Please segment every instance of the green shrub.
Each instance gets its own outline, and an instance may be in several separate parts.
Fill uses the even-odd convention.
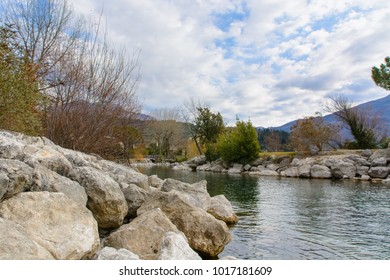
[[[210,143],[206,145],[206,149],[205,154],[206,160],[211,162],[216,160],[220,158],[220,157],[217,146],[215,143]]]
[[[229,163],[240,163],[245,164],[250,162],[256,159],[260,151],[260,147],[258,142],[256,129],[255,129],[250,121],[246,122],[241,121],[237,121],[234,129],[223,134],[218,138],[217,145],[217,149],[220,155],[223,160]]]

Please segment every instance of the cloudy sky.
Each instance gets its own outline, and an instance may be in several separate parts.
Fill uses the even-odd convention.
[[[376,86],[370,78],[372,66],[379,66],[390,53],[390,6],[387,0],[204,0],[69,0],[76,12],[87,15],[98,14],[102,9],[110,40],[117,45],[125,46],[129,52],[140,50],[141,79],[137,94],[143,105],[143,112],[147,113],[158,108],[182,106],[184,101],[192,97],[208,102],[213,110],[221,112],[226,121],[233,124],[237,115],[242,120],[250,119],[255,126],[279,126],[289,121],[321,111],[326,97],[336,94],[346,95],[357,104],[385,96],[389,93]]]

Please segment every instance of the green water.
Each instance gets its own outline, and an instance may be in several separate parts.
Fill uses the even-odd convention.
[[[230,200],[236,213],[239,217],[239,223],[230,229],[234,240],[226,246],[221,256],[232,255],[242,259],[278,259],[282,260],[319,259],[390,259],[390,187],[380,184],[371,184],[367,182],[318,180],[266,177],[256,178],[245,175],[233,175],[205,172],[176,171],[170,168],[155,167],[151,168],[139,168],[141,172],[150,175],[156,174],[161,178],[173,178],[184,182],[193,183],[204,179],[208,181],[208,190],[211,196],[223,194]]]

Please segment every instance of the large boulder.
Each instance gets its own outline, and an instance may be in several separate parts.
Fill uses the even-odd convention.
[[[368,175],[372,178],[386,179],[390,172],[389,168],[387,167],[379,166],[377,167],[373,167],[368,171]]]
[[[194,158],[193,158],[187,161],[186,162],[186,163],[190,168],[195,169],[199,166],[202,165],[206,164],[207,162],[206,157],[204,156],[199,156]]]
[[[196,183],[192,184],[185,183],[177,180],[171,179],[166,179],[162,186],[161,191],[168,192],[172,190],[175,190],[181,193],[188,203],[196,207],[202,208],[203,210],[207,210],[210,204],[210,200],[211,198],[207,190],[207,181],[203,180]]]
[[[227,226],[224,222],[218,220],[210,214],[203,210],[188,203],[184,197],[174,189],[169,192],[165,192],[157,191],[153,193],[137,211],[138,215],[142,214],[152,209],[159,208],[162,210],[177,228],[185,234],[189,242],[191,248],[206,255],[213,256],[217,256],[231,240],[231,235]]]
[[[50,260],[54,259],[50,252],[33,240],[22,226],[17,224],[17,223],[0,218],[0,260]]]
[[[14,138],[16,137],[15,133],[13,133],[6,131],[0,131],[0,158],[9,159],[19,159],[23,158],[23,150],[25,146],[25,143],[22,143],[16,139]]]
[[[211,167],[212,167],[211,163],[205,163],[205,164],[197,166],[196,169],[196,171],[210,171]]]
[[[390,159],[390,148],[386,149],[381,149],[377,150],[369,157],[369,161],[372,162],[376,160],[376,159],[383,158]]]
[[[157,259],[162,260],[201,260],[201,258],[195,251],[191,249],[186,238],[181,234],[174,232],[167,232],[164,236],[163,241],[162,239],[161,247],[157,256]]]
[[[357,173],[359,176],[363,176],[368,175],[368,172],[370,168],[367,166],[357,166]]]
[[[72,168],[72,165],[63,154],[58,151],[54,148],[50,146],[45,146],[33,152],[30,152],[25,154],[24,162],[34,168],[37,164],[44,166],[49,169],[55,172],[64,176],[67,176]]]
[[[287,177],[299,177],[298,169],[299,168],[294,166],[292,167],[291,167],[281,172],[281,175]]]
[[[244,170],[244,168],[242,164],[235,164],[230,168],[228,169],[228,173],[234,174],[238,174],[243,172]]]
[[[18,160],[8,159],[0,159],[0,182],[2,182],[0,185],[0,200],[3,198],[7,198],[17,194],[24,191],[30,190],[33,176],[33,169],[26,164]]]
[[[372,167],[383,166],[387,166],[387,158],[383,157],[379,157],[381,158],[377,158],[372,161],[371,166]]]
[[[231,204],[227,198],[223,195],[218,195],[213,197],[212,196],[210,206],[207,210],[207,212],[219,220],[223,221],[227,224],[235,224],[238,222],[238,218],[236,214],[234,212]]]
[[[311,167],[311,172],[310,170],[311,176],[312,178],[325,179],[333,178],[332,177],[331,171],[327,166],[315,164]]]
[[[149,193],[143,189],[134,184],[132,184],[128,185],[124,183],[120,186],[126,200],[128,206],[128,210],[127,217],[129,218],[133,218],[137,216],[137,210],[145,201],[149,195]]]
[[[143,189],[147,191],[150,191],[149,181],[147,176],[129,167],[110,161],[105,160],[101,160],[99,163],[103,170],[109,174],[118,184],[122,184],[122,183],[130,185],[130,184],[134,184]]]
[[[215,162],[217,163],[213,163],[210,168],[209,170],[212,172],[217,172],[222,173],[225,169],[225,167],[221,164],[223,163]]]
[[[60,148],[61,152],[72,165],[74,167],[81,167],[85,166],[92,167],[99,170],[103,170],[99,164],[100,158],[97,156],[86,154],[79,151],[72,150],[63,148]]]
[[[117,182],[112,179],[108,174],[90,167],[85,166],[83,167],[74,168],[70,174],[70,178],[76,181],[85,188],[88,198],[87,206],[92,212],[100,228],[116,228],[122,225],[124,219],[128,212],[128,208],[126,200]]]
[[[73,200],[79,203],[84,206],[86,206],[88,197],[84,188],[77,182],[73,181],[66,177],[62,176],[55,172],[50,170],[43,166],[37,165],[34,169],[34,179],[31,188],[32,191],[40,191],[59,192],[63,193]]]
[[[9,180],[8,176],[2,171],[0,171],[0,202],[4,195],[8,190]]]
[[[68,198],[65,194],[61,193],[37,192],[25,192],[14,196],[4,201],[0,205],[0,217],[13,222],[23,227],[30,238],[42,247],[49,251],[55,259],[69,260],[76,259],[88,259],[95,255],[100,245],[97,224],[90,211],[85,207]]]
[[[298,168],[298,176],[301,178],[310,178],[311,174],[311,169],[312,165],[310,164],[302,164],[304,165],[299,165]]]
[[[139,256],[126,249],[122,248],[121,249],[117,249],[110,247],[104,247],[103,249],[99,251],[96,257],[97,260],[139,260]]]
[[[357,172],[357,168],[356,168],[355,164],[352,163],[347,161],[340,161],[336,163],[331,170],[331,173],[333,177],[337,179],[350,178],[350,179],[354,178]]]
[[[164,182],[165,181],[161,179],[156,175],[152,175],[148,177],[148,182],[150,186],[154,188],[161,189],[162,186]]]
[[[124,248],[138,255],[142,259],[157,259],[157,255],[160,249],[165,233],[172,231],[175,232],[180,233],[176,226],[172,223],[160,209],[152,209],[140,215],[129,223],[122,226],[117,230],[111,233],[105,240],[105,246],[109,246],[117,249]]]
[[[355,155],[351,155],[346,158],[347,159],[355,163],[356,166],[370,166],[371,164],[367,159],[366,157]]]

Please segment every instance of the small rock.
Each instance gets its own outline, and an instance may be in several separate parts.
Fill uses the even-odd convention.
[[[366,175],[362,175],[361,178],[361,180],[365,181],[369,181],[371,179],[370,176]]]

